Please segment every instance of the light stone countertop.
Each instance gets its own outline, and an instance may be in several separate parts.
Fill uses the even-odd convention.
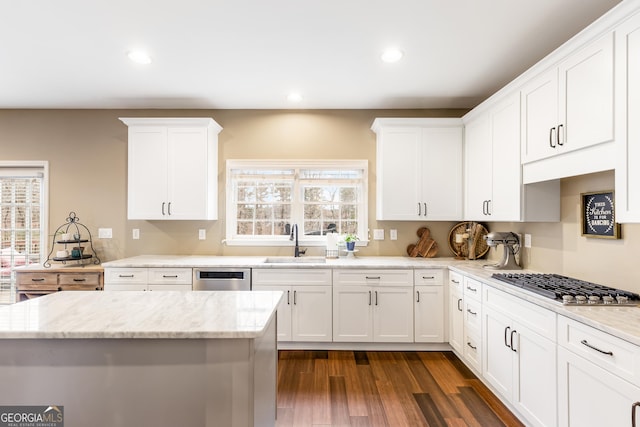
[[[283,294],[279,291],[220,291],[194,292],[174,291],[152,292],[137,291],[115,292],[75,291],[56,293],[15,304],[0,307],[0,339],[64,339],[198,339],[257,338],[263,334]]]

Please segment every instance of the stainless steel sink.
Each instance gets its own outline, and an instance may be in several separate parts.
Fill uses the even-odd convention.
[[[321,263],[323,264],[326,263],[326,259],[323,257],[288,257],[285,256],[281,257],[269,257],[265,259],[265,264],[282,264],[286,263],[297,264],[304,263],[302,264]]]

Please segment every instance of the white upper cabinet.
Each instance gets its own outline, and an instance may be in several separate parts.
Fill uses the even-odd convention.
[[[462,220],[462,123],[460,119],[411,119],[379,118],[373,122],[372,129],[377,135],[377,155],[376,220],[405,220],[409,221],[432,220]]]
[[[555,67],[535,78],[523,87],[522,94],[522,110],[523,120],[522,143],[522,163],[526,163],[605,142],[612,141],[614,133],[613,118],[614,95],[613,76],[613,35],[609,33],[570,56]]]
[[[522,185],[520,158],[520,93],[516,92],[500,101],[484,112],[480,113],[469,119],[465,117],[465,219],[485,221],[559,221],[559,181],[555,180],[530,186]]]
[[[218,218],[217,206],[218,134],[222,128],[211,118],[120,118],[128,127],[128,219],[149,220],[213,220]]]
[[[616,140],[617,148],[615,177],[616,221],[621,222],[640,222],[640,169],[638,165],[640,161],[640,99],[640,12],[626,21],[615,30],[616,60]]]

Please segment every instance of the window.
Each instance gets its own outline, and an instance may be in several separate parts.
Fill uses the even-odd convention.
[[[46,250],[46,203],[46,164],[40,163],[36,165],[19,165],[12,162],[0,162],[0,304],[15,303],[15,275],[14,268],[25,264],[37,264],[42,262],[42,256]]]
[[[367,230],[367,160],[347,161],[286,161],[264,160],[227,160],[227,221],[226,238],[227,244],[263,245],[288,244],[291,226],[296,223],[299,228],[299,239],[307,244],[324,244],[326,233],[335,232],[340,234],[355,233],[365,237]]]

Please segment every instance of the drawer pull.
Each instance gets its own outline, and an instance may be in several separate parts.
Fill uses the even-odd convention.
[[[467,309],[467,312],[474,316],[478,315],[476,314],[478,313],[471,310],[472,309]]]
[[[435,276],[423,276],[422,279],[425,280],[431,280],[435,279]]]
[[[461,282],[457,281],[459,280],[451,279],[451,282],[455,284],[459,284]]]
[[[632,404],[632,427],[636,427],[636,411],[638,406],[640,406],[640,402],[636,402]]]
[[[161,277],[166,278],[178,278],[178,275],[164,275]]]
[[[475,293],[476,291],[477,293],[477,288],[473,288],[469,286],[467,286],[467,290],[468,290]]]
[[[467,342],[467,345],[474,350],[477,350],[477,346],[473,346],[470,342]]]
[[[416,290],[417,298],[416,302],[419,303],[420,301],[420,293],[421,292],[417,291]]]
[[[367,280],[379,280],[382,278],[379,276],[365,276]]]
[[[74,278],[73,281],[76,282],[85,282],[86,280],[86,278]]]
[[[580,343],[588,347],[601,353],[606,355],[613,356],[613,352],[609,351],[605,351],[598,348],[588,343],[589,342],[585,339],[583,339]]]
[[[34,282],[41,282],[45,280],[44,278],[32,278],[31,280]]]
[[[124,278],[133,278],[134,276],[133,274],[129,275],[125,275],[121,274],[117,277]]]

